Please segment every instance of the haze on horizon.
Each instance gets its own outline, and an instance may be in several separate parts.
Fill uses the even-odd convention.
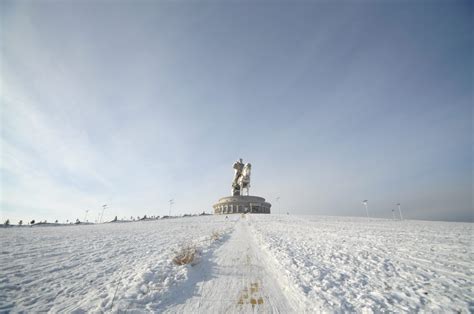
[[[389,217],[399,201],[407,219],[473,221],[473,148],[472,133],[473,6],[471,1],[356,2],[338,1],[273,2],[101,1],[70,2],[50,1],[2,1],[0,5],[1,71],[1,105],[0,214],[1,220],[80,220],[89,209],[89,220],[95,220],[103,204],[109,204],[103,220],[132,215],[168,215],[168,199],[174,199],[173,214],[210,212],[216,199],[230,194],[232,163],[240,157],[253,165],[251,194],[265,196],[275,213],[365,216],[361,201],[368,198],[371,217]]]

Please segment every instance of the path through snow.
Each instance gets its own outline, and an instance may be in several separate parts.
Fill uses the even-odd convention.
[[[203,258],[188,274],[188,280],[175,287],[167,297],[168,303],[163,303],[163,308],[158,310],[175,313],[233,313],[238,312],[291,313],[297,311],[298,301],[287,287],[282,287],[283,280],[279,280],[281,276],[273,272],[272,261],[257,245],[249,227],[249,221],[243,218],[236,222],[234,231],[225,239],[225,243],[213,252],[211,256]]]

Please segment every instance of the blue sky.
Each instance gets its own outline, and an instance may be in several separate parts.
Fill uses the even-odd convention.
[[[209,211],[218,198],[229,195],[233,162],[239,158],[253,165],[251,194],[263,196],[273,203],[277,213],[363,216],[365,211],[360,201],[368,198],[370,215],[389,218],[395,203],[400,202],[406,218],[471,221],[473,204],[472,93],[473,6],[469,1],[344,1],[266,2],[106,1],[65,2],[53,1],[1,1],[1,219],[47,220],[81,219],[89,209],[89,220],[96,219],[102,204],[110,205],[104,217],[168,214],[168,199],[175,199],[173,213]]]

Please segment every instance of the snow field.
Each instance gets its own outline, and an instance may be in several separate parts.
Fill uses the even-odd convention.
[[[194,245],[202,255],[219,245],[219,241],[212,241],[211,236],[216,230],[223,236],[232,229],[233,222],[225,221],[223,217],[202,216],[177,219],[143,222],[103,224],[99,225],[53,227],[29,227],[0,229],[1,244],[0,265],[0,311],[55,312],[85,311],[98,312],[114,310],[155,310],[163,300],[163,296],[170,287],[186,280],[191,266],[177,266],[171,260],[184,245]]]
[[[306,300],[304,306],[306,312],[325,311],[378,312],[382,311],[405,312],[427,311],[432,312],[461,312],[468,313],[473,310],[474,295],[473,266],[474,257],[472,248],[473,228],[471,223],[459,223],[416,221],[401,221],[332,217],[305,217],[252,215],[251,221],[258,243],[278,261],[280,271],[285,273],[292,284]]]
[[[415,221],[397,221],[355,218],[266,215],[229,215],[227,220],[224,216],[209,216],[126,223],[73,226],[0,228],[0,312],[115,312],[119,311],[181,313],[282,313],[345,312],[474,312],[473,244],[473,228],[471,223],[458,223]],[[191,264],[177,265],[172,260],[188,246],[196,250],[195,260]]]

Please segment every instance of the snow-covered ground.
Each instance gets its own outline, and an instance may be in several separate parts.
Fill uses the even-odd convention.
[[[82,226],[1,228],[0,233],[1,242],[0,263],[0,311],[7,310],[34,312],[50,311],[55,312],[68,312],[73,310],[98,311],[135,309],[140,310],[154,310],[159,306],[166,291],[181,282],[186,281],[190,267],[176,265],[171,261],[181,247],[191,244],[198,244],[204,254],[219,243],[208,240],[216,230],[225,235],[230,229],[233,222],[226,222],[223,217],[204,216],[144,222],[106,224]]]
[[[474,311],[474,281],[473,224],[423,221],[399,221],[376,219],[330,217],[252,216],[251,221],[260,245],[279,262],[280,270],[285,273],[291,282],[305,298],[305,308],[310,311],[318,311],[322,310],[365,311],[415,312],[420,310],[431,312],[465,312]]]
[[[473,224],[439,222],[372,220],[354,218],[259,215],[229,215],[229,220],[222,216],[208,216],[140,222],[81,226],[0,228],[0,311],[55,312],[86,311],[95,312],[127,310],[137,312],[145,311],[179,313],[269,312],[292,313],[324,311],[393,312],[413,311],[468,312],[474,310],[473,249]],[[173,260],[180,248],[194,245],[200,254],[192,265],[175,265]]]

